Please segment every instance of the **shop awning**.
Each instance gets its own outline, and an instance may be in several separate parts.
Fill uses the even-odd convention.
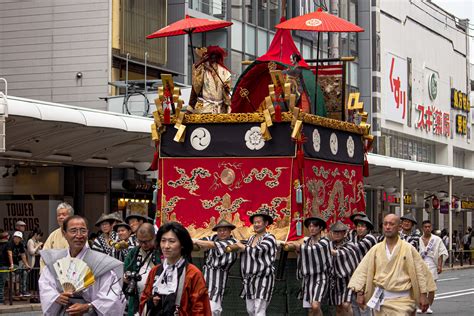
[[[453,177],[453,195],[472,195],[474,191],[474,170],[463,169],[454,167],[413,161],[373,154],[368,154],[368,160],[370,167],[370,176],[364,179],[365,186],[372,188],[395,188],[399,190],[400,185],[399,174],[400,170],[404,170],[404,191],[412,191],[429,192],[448,191],[448,176]]]
[[[7,99],[8,115],[6,119],[6,151],[0,154],[0,160],[12,160],[75,165],[111,167],[135,167],[137,163],[151,162],[154,150],[150,135],[150,126],[152,122],[150,118],[126,115],[72,106],[9,96]]]

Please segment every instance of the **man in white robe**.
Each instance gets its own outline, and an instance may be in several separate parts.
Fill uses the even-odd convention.
[[[89,315],[123,315],[125,307],[125,298],[122,293],[122,283],[118,276],[122,276],[123,272],[123,266],[121,262],[104,254],[90,250],[87,246],[88,234],[86,219],[77,215],[67,217],[63,224],[63,232],[70,248],[58,250],[45,250],[40,252],[47,268],[43,270],[39,280],[39,286],[42,310],[44,315]],[[94,275],[95,283],[79,293],[74,293],[63,291],[53,265],[58,260],[68,256],[80,259],[87,263]]]
[[[431,233],[432,229],[432,224],[428,219],[422,222],[423,235],[421,238],[419,246],[420,254],[427,266],[433,277],[435,281],[438,279],[440,273],[442,273],[443,265],[448,256],[448,252],[441,238]],[[434,300],[434,292],[429,292],[428,298],[430,305],[426,313],[430,314],[433,313],[431,306]],[[421,312],[421,310],[416,312]]]

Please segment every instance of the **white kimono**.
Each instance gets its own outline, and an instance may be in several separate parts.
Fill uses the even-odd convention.
[[[122,292],[121,283],[115,272],[112,270],[95,279],[94,284],[82,292],[82,297],[88,302],[92,304],[97,315],[123,315],[126,304],[126,299]],[[59,315],[63,306],[54,302],[59,297],[60,293],[57,288],[55,277],[47,267],[42,272],[38,282],[39,286],[42,311],[44,315]],[[90,251],[86,245],[76,257],[80,259],[84,257],[86,251]]]
[[[437,236],[432,234],[430,239],[427,245],[425,245],[421,237],[420,239],[419,248],[420,254],[427,265],[432,274],[435,281],[438,279],[438,274],[437,270],[438,262],[439,257],[442,256],[443,264],[448,256],[448,252],[441,238]]]

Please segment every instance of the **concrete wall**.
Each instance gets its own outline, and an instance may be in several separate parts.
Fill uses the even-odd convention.
[[[5,77],[8,81],[8,93],[12,95],[105,110],[106,106],[105,102],[97,99],[108,95],[110,36],[110,8],[109,0],[60,0],[37,0],[33,1],[22,1],[2,2],[0,6],[0,77]],[[82,72],[82,78],[78,79],[75,74]]]

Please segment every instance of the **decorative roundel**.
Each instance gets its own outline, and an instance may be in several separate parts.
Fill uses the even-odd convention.
[[[314,19],[310,19],[306,20],[305,24],[308,26],[312,27],[316,27],[322,24],[322,21],[318,19],[312,18]]]
[[[199,127],[194,130],[191,134],[190,141],[193,148],[200,151],[206,149],[209,145],[211,141],[211,135],[209,131],[205,128]]]
[[[353,158],[354,154],[354,149],[355,145],[352,136],[349,136],[348,140],[347,138],[347,152],[349,157],[352,158]]]
[[[338,151],[338,139],[336,134],[334,133],[332,133],[330,137],[330,149],[333,155],[336,155]]]
[[[250,150],[259,150],[264,147],[265,143],[265,142],[261,134],[260,127],[256,126],[254,126],[247,131],[245,135],[245,139],[246,145]]]
[[[318,129],[315,128],[313,131],[313,136],[312,134],[313,142],[313,147],[316,153],[320,151],[321,142],[321,138]]]

